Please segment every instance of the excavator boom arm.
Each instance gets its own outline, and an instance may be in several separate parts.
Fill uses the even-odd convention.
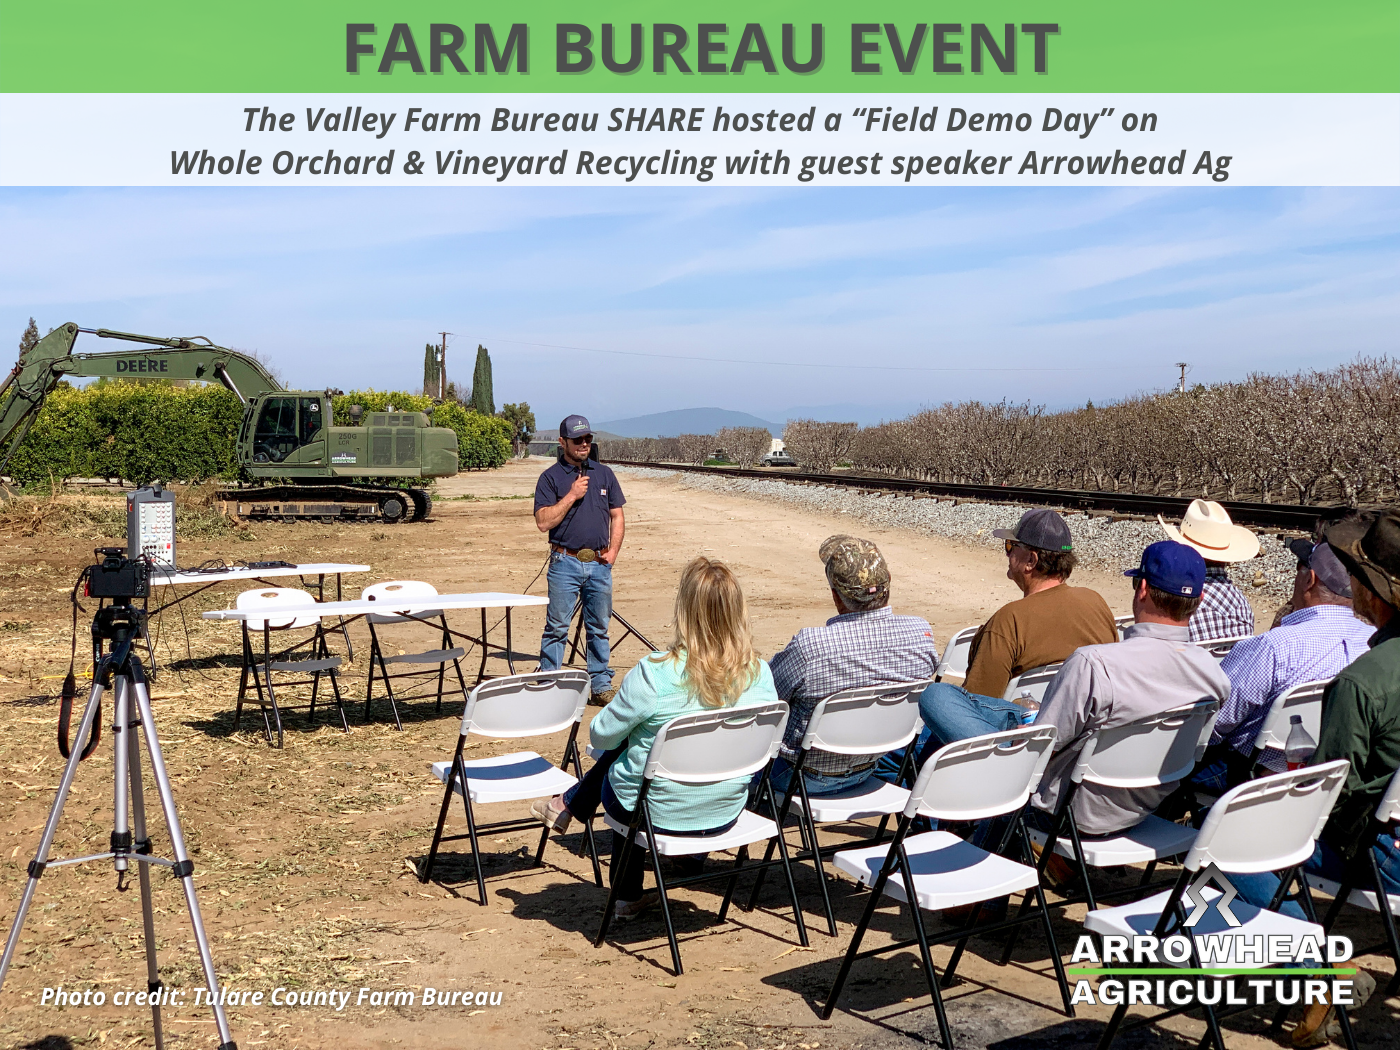
[[[4,472],[15,449],[20,445],[45,399],[63,376],[190,380],[221,383],[243,400],[282,388],[258,361],[247,355],[211,344],[203,338],[169,338],[144,336],[101,329],[89,331],[69,322],[55,329],[24,354],[0,386],[0,473]],[[72,348],[80,331],[106,338],[147,344],[129,351],[72,354]]]

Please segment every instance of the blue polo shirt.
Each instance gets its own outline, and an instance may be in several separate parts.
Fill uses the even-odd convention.
[[[627,502],[613,472],[605,463],[589,462],[588,467],[588,489],[586,495],[570,507],[561,523],[549,532],[551,542],[573,550],[588,548],[601,551],[608,547],[610,536],[610,510],[621,507]],[[540,475],[535,492],[534,511],[557,505],[569,491],[578,475],[578,469],[565,461],[557,461]]]

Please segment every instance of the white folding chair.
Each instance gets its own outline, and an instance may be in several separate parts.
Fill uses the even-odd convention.
[[[1039,704],[1063,665],[1062,661],[1029,669],[1010,679],[1004,693],[1003,699],[1024,704],[1028,701]]]
[[[969,669],[971,646],[982,625],[974,625],[964,628],[955,633],[950,640],[942,658],[936,666],[934,681],[942,681],[945,676],[965,677]]]
[[[242,592],[236,599],[236,609],[266,610],[267,615],[242,620],[242,661],[233,728],[239,729],[242,709],[251,684],[262,715],[266,740],[271,744],[275,725],[277,747],[282,748],[284,740],[282,711],[293,709],[277,701],[272,672],[306,674],[310,677],[282,681],[283,687],[311,684],[308,719],[313,721],[321,676],[329,677],[335,704],[346,733],[348,728],[335,669],[341,665],[341,657],[330,655],[321,618],[317,614],[289,615],[276,613],[279,608],[311,605],[316,601],[307,591],[293,588],[266,588]],[[277,651],[273,651],[271,638],[276,633],[308,630],[312,633]],[[252,640],[255,633],[262,636],[262,654],[257,656]]]
[[[762,785],[771,806],[774,797],[768,781],[769,767],[781,743],[788,716],[788,704],[780,702],[717,709],[675,717],[660,728],[650,750],[631,823],[625,826],[604,811],[604,820],[615,834],[627,837],[615,861],[615,876],[624,871],[635,848],[649,851],[676,976],[683,972],[668,899],[668,888],[721,878],[729,880],[717,919],[724,922],[740,873],[748,862],[748,847],[755,842],[776,840],[790,895],[801,946],[809,945],[786,848],[778,823],[748,809],[742,810],[736,823],[727,830],[706,835],[676,835],[656,832],[647,797],[657,778],[683,784],[712,784],[763,772]],[[666,880],[659,858],[685,856],[738,848],[732,869]],[[615,878],[594,945],[602,946],[612,921],[619,880]]]
[[[1400,990],[1400,938],[1397,934],[1395,916],[1400,913],[1400,895],[1386,894],[1386,907],[1381,907],[1379,899],[1383,883],[1373,843],[1380,834],[1393,834],[1393,827],[1400,822],[1400,770],[1391,779],[1374,815],[1374,824],[1365,839],[1366,848],[1358,852],[1341,883],[1315,875],[1307,875],[1310,886],[1332,897],[1333,902],[1323,921],[1324,928],[1330,933],[1345,903],[1377,913],[1381,916],[1386,939],[1381,943],[1352,953],[1354,957],[1373,953],[1382,949],[1388,950],[1397,967],[1386,989],[1387,998]]]
[[[944,1048],[951,1050],[952,1042],[930,946],[957,940],[941,982],[949,986],[969,936],[1002,929],[1037,918],[1042,922],[1067,1017],[1075,1014],[1040,882],[1025,837],[1024,808],[1050,760],[1056,734],[1054,725],[1031,725],[1012,730],[965,739],[942,747],[925,761],[900,817],[891,843],[836,853],[834,865],[872,890],[821,1014],[829,1019],[855,960],[918,945]],[[877,907],[885,894],[910,906],[916,937],[866,952],[858,951]],[[997,851],[989,852],[943,830],[909,835],[915,817],[958,822],[983,820],[1013,814]],[[982,903],[1019,892],[1038,899],[1038,913],[977,925]],[[973,904],[969,925],[929,938],[923,923],[922,910],[944,910]],[[1025,864],[999,855],[1018,831]]]
[[[565,669],[515,675],[484,682],[470,691],[453,759],[430,764],[431,773],[446,785],[431,848],[419,879],[428,882],[441,843],[469,839],[481,906],[488,904],[478,839],[480,833],[515,831],[539,826],[533,815],[478,826],[473,806],[556,796],[575,785],[582,774],[577,743],[579,725],[590,694],[589,676],[585,671]],[[462,757],[469,734],[508,739],[551,735],[568,728],[570,733],[558,768],[532,750],[468,761]],[[442,835],[453,794],[461,795],[468,828],[467,835]],[[602,879],[591,823],[584,826],[586,845],[592,859],[596,883],[601,887]],[[540,866],[550,830],[544,827],[535,855],[534,866]],[[565,771],[571,763],[578,777]]]
[[[1125,631],[1135,623],[1135,616],[1131,614],[1113,617],[1118,640],[1123,641]]]
[[[882,839],[889,817],[899,813],[908,801],[908,790],[872,775],[862,783],[832,796],[809,797],[803,774],[811,749],[848,756],[878,756],[910,746],[922,726],[918,699],[930,680],[844,689],[819,702],[813,709],[779,809],[778,825],[783,827],[794,806],[805,847],[791,858],[794,863],[809,859],[814,862],[830,936],[838,935],[816,825],[881,817],[874,841]],[[897,780],[903,783],[915,756],[907,749]],[[756,904],[766,870],[759,871],[749,902],[750,909]],[[763,862],[771,861],[775,843],[769,843]]]
[[[1192,643],[1208,652],[1218,660],[1222,660],[1234,647],[1237,643],[1254,636],[1250,635],[1242,635],[1230,637],[1202,640]]]
[[[1302,724],[1315,742],[1320,738],[1323,696],[1334,678],[1301,683],[1284,691],[1273,700],[1254,742],[1250,768],[1257,769],[1267,749],[1285,750],[1291,729],[1290,716],[1295,715],[1302,717]]]
[[[1202,700],[1114,727],[1090,733],[1078,755],[1068,782],[1062,788],[1049,834],[1032,829],[1032,840],[1043,847],[1039,866],[1042,874],[1053,851],[1076,863],[1084,886],[1083,898],[1066,898],[1064,905],[1083,900],[1092,911],[1097,905],[1088,869],[1145,863],[1147,867],[1137,890],[1147,885],[1159,860],[1186,852],[1196,837],[1196,829],[1149,814],[1141,822],[1113,837],[1082,839],[1073,812],[1073,800],[1085,784],[1108,789],[1138,789],[1167,786],[1188,777],[1204,753],[1220,703],[1214,700]]]
[[[1245,969],[1267,967],[1268,952],[1247,955],[1238,949],[1253,938],[1256,945],[1270,944],[1273,936],[1291,937],[1294,945],[1304,936],[1323,938],[1300,867],[1312,856],[1316,840],[1345,784],[1349,762],[1341,760],[1249,781],[1226,792],[1211,809],[1184,860],[1183,868],[1172,889],[1123,906],[1089,911],[1084,922],[1086,930],[1101,937],[1127,938],[1117,943],[1130,944],[1149,931],[1160,941],[1173,934],[1189,932],[1190,956],[1176,965],[1201,970],[1200,945],[1207,937],[1224,942],[1230,957],[1211,960],[1214,966]],[[1231,873],[1284,872],[1282,880],[1271,906],[1264,910],[1235,897],[1228,906],[1239,925],[1232,927],[1214,906],[1187,930],[1183,894],[1212,866],[1227,877]],[[1277,913],[1276,909],[1293,881],[1299,882],[1301,900],[1308,922]],[[1200,1046],[1213,1042],[1218,1050],[1226,1050],[1215,1008],[1202,1004],[1208,1031]],[[1097,1045],[1104,1050],[1112,1044],[1128,1009],[1127,997],[1113,1014]],[[1356,1050],[1345,1008],[1338,1005],[1338,1016],[1349,1048]],[[1139,1022],[1145,1024],[1199,1007],[1195,1002]],[[1210,902],[1222,896],[1201,886],[1198,891]]]
[[[367,682],[364,720],[368,723],[377,668],[398,729],[403,730],[392,680],[436,677],[436,711],[441,712],[446,668],[451,663],[458,680],[461,693],[465,699],[467,690],[459,662],[466,650],[452,645],[452,637],[442,609],[401,612],[369,613],[366,618],[371,638],[370,664]],[[386,655],[380,630],[383,626],[403,623],[423,623],[441,630],[441,648],[398,655]],[[362,590],[360,600],[390,603],[402,600],[418,600],[437,597],[439,592],[430,584],[419,581],[405,580],[376,584]],[[435,664],[435,668],[389,674],[389,664],[418,666]]]

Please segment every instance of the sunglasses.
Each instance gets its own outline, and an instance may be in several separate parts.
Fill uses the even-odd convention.
[[[572,437],[566,439],[566,441],[572,444],[590,444],[592,441],[592,437],[590,434],[585,436],[576,438]]]
[[[1005,551],[1008,555],[1017,547],[1021,547],[1029,550],[1030,548],[1026,545],[1014,540],[1008,539],[1004,541],[1005,545]]]

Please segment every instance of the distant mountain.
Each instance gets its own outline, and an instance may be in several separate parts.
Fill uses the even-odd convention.
[[[781,434],[781,427],[747,413],[717,408],[682,409],[597,424],[597,430],[606,431],[626,437],[673,437],[683,433],[712,434],[725,427],[760,427],[776,434]]]

